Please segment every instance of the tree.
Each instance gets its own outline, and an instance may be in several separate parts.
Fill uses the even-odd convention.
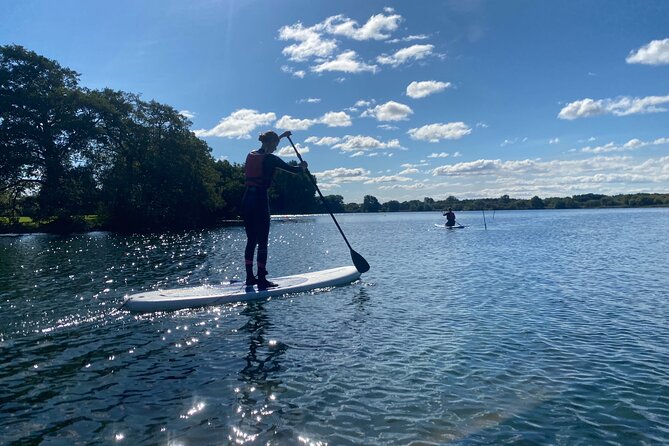
[[[41,212],[44,216],[70,214],[71,200],[67,198],[65,181],[72,170],[87,164],[91,143],[95,136],[95,123],[86,96],[86,92],[78,87],[78,73],[61,66],[55,61],[46,58],[17,45],[0,46],[0,169],[0,190],[12,189],[24,191],[32,189],[38,193]]]
[[[339,195],[327,195],[323,197],[328,207],[332,213],[341,213],[345,212],[344,201],[343,196]]]
[[[384,207],[387,212],[399,212],[400,210],[400,202],[396,200],[391,200],[383,204]]]
[[[544,208],[544,204],[543,200],[539,197],[535,196],[530,199],[530,207],[533,209],[542,209]]]
[[[104,131],[106,150],[100,157],[105,168],[101,171],[108,221],[113,228],[126,231],[133,230],[194,227],[210,224],[223,203],[219,186],[219,175],[207,144],[195,136],[189,129],[190,122],[171,107],[153,101],[147,102],[140,100],[138,96],[126,93],[104,90],[96,94],[99,115]]]
[[[362,212],[379,212],[381,206],[377,198],[371,195],[365,195],[363,199]]]
[[[308,173],[301,173],[293,174],[283,171],[277,169],[273,182],[273,186],[270,190],[269,194],[270,202],[270,208],[273,213],[282,214],[301,214],[314,212],[318,207],[315,197],[315,188],[311,180],[307,177]],[[297,166],[297,162],[290,160],[289,165]],[[316,178],[312,176],[312,179],[316,182]]]

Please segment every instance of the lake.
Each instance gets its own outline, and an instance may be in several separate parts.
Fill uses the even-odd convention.
[[[591,445],[668,444],[669,434],[669,209],[488,211],[485,230],[482,212],[457,212],[457,220],[468,228],[450,231],[434,225],[445,222],[440,213],[352,214],[337,217],[353,248],[370,262],[371,270],[350,286],[259,302],[153,314],[134,314],[118,309],[126,294],[152,289],[190,286],[243,278],[243,228],[128,236],[99,232],[69,236],[33,235],[0,238],[0,444],[124,444],[205,445],[209,444],[338,445],[530,444]],[[270,238],[269,277],[352,264],[349,251],[328,215],[273,223]]]

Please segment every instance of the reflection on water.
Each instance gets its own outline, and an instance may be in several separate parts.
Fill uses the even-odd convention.
[[[351,286],[254,303],[141,315],[118,310],[125,294],[161,287],[180,287],[238,279],[242,277],[244,236],[242,228],[131,236],[97,233],[68,236],[33,235],[0,238],[0,430],[3,444],[452,444],[669,444],[669,270],[668,209],[647,210],[495,212],[484,229],[481,213],[457,213],[466,230],[445,231],[433,225],[443,222],[440,214],[341,215],[338,219],[352,244],[371,264],[372,270]],[[351,255],[328,216],[272,223],[269,269],[276,276],[349,264]]]

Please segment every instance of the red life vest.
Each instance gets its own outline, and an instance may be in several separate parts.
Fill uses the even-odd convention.
[[[267,181],[264,175],[263,164],[266,154],[255,152],[250,152],[247,156],[245,166],[245,185],[255,187],[269,187],[269,184],[266,184]]]

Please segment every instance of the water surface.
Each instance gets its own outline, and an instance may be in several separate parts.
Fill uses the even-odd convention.
[[[372,268],[358,283],[326,292],[309,293],[256,303],[140,315],[117,310],[126,294],[161,287],[182,287],[242,278],[244,236],[242,228],[131,236],[97,233],[70,236],[34,235],[0,238],[0,437],[5,444],[332,444],[584,444],[669,444],[669,269],[669,209],[634,210],[502,211],[486,213],[487,231],[480,212],[459,212],[457,220],[468,228],[450,231],[434,226],[444,221],[438,213],[343,215],[337,217],[355,250],[367,259]],[[328,216],[272,224],[268,270],[275,276],[350,264],[349,251]]]

